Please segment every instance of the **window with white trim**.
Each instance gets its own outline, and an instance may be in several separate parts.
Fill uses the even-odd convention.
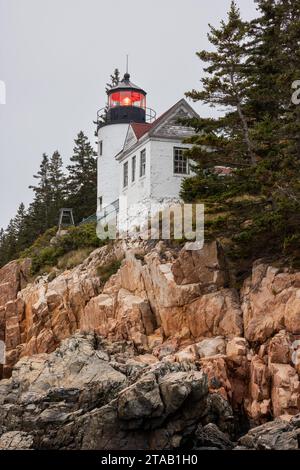
[[[144,176],[146,173],[146,149],[143,149],[140,153],[140,177]]]
[[[128,161],[124,163],[123,170],[123,186],[124,188],[128,186]]]
[[[101,141],[103,140],[99,141],[99,149],[98,147],[99,156],[102,156],[103,152],[103,141]]]
[[[136,176],[136,156],[133,156],[132,159],[132,182],[135,182]]]
[[[184,148],[174,147],[173,152],[173,170],[174,174],[181,175],[187,175],[189,172],[188,164],[188,160],[184,153],[187,150]]]

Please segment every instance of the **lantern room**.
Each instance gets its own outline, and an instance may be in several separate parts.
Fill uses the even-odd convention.
[[[134,122],[141,123],[146,122],[146,92],[139,87],[133,84],[130,80],[130,76],[127,72],[118,85],[112,88],[108,92],[108,107],[106,119],[107,124],[127,123]]]
[[[146,109],[146,98],[144,94],[136,91],[131,90],[129,91],[116,91],[110,94],[109,99],[109,108],[111,108],[119,106],[135,106]]]

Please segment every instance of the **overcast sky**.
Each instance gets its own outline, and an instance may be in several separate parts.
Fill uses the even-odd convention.
[[[185,91],[198,86],[202,71],[200,61],[195,55],[196,51],[207,47],[208,22],[217,25],[226,13],[231,0],[34,0],[0,0],[0,79],[6,83],[6,105],[0,104],[0,194],[1,201],[0,226],[6,226],[21,201],[28,205],[32,198],[32,192],[27,187],[33,182],[32,176],[38,169],[43,151],[51,155],[56,149],[60,151],[66,164],[72,152],[74,137],[82,128],[94,143],[94,120],[98,109],[105,105],[105,85],[112,70],[117,66],[124,73],[126,54],[129,54],[131,80],[148,91],[148,106],[153,108],[160,114],[182,97]],[[238,0],[243,17],[248,18],[255,16],[255,0]],[[197,112],[205,114],[209,112],[196,105]]]

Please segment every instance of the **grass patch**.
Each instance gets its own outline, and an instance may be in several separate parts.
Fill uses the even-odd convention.
[[[83,262],[89,255],[93,250],[95,248],[89,247],[85,248],[83,248],[76,250],[72,250],[71,252],[67,253],[58,259],[57,266],[59,269],[66,270],[71,269],[77,266]]]

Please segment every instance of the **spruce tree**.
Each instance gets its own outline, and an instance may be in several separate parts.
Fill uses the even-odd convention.
[[[300,107],[291,102],[293,81],[300,78],[300,57],[298,44],[300,35],[300,0],[256,0],[260,16],[248,24],[239,21],[233,1],[227,23],[222,22],[220,30],[212,29],[209,38],[216,51],[199,53],[199,57],[210,66],[205,69],[208,74],[202,81],[203,91],[187,93],[189,97],[213,105],[230,105],[233,109],[218,119],[194,119],[189,122],[199,134],[188,141],[195,144],[189,155],[195,162],[196,176],[185,179],[181,193],[184,199],[191,202],[199,200],[206,203],[208,212],[227,214],[206,224],[206,236],[225,238],[229,257],[233,263],[238,262],[239,276],[248,270],[254,260],[262,256],[274,257],[277,261],[282,258],[294,266],[300,266],[300,219],[298,215],[300,210]],[[233,170],[231,176],[218,178],[209,168],[219,163],[232,164]],[[237,88],[228,86],[232,83],[225,70],[232,70],[232,63],[236,64]],[[232,42],[232,26],[239,23],[237,38],[237,43]],[[240,101],[243,116],[246,120],[247,132],[237,107]],[[234,46],[229,54],[228,45]]]
[[[8,252],[7,247],[8,249],[7,240],[7,236],[3,228],[1,228],[0,231],[0,267],[1,267],[6,264],[7,260],[8,262],[8,258],[7,256]]]
[[[71,164],[67,168],[69,172],[68,179],[68,205],[74,209],[74,216],[76,221],[78,222],[96,212],[97,184],[97,166],[96,153],[85,135],[81,130],[75,140],[75,145],[71,159]]]
[[[42,157],[42,161],[38,173],[34,177],[38,182],[36,186],[28,187],[34,191],[34,200],[32,204],[32,208],[34,213],[35,223],[38,233],[42,233],[49,227],[50,217],[49,219],[52,197],[52,193],[50,179],[50,165],[48,156],[44,153]]]
[[[67,193],[66,192],[66,177],[64,173],[63,166],[63,162],[60,153],[57,151],[55,151],[50,159],[49,164],[49,182],[51,190],[51,204],[49,218],[49,225],[52,226],[57,225],[58,222],[59,210],[64,206]]]
[[[253,134],[256,141],[256,147],[259,158],[266,161],[265,187],[273,201],[287,198],[293,202],[300,200],[299,188],[300,132],[300,107],[292,103],[292,83],[300,77],[300,54],[299,50],[300,24],[300,0],[277,0],[276,2],[268,0],[256,0],[261,16],[250,23],[251,39],[249,46],[250,55],[248,61],[251,65],[253,86],[249,95],[249,109],[252,113],[254,125]]]
[[[17,213],[13,221],[16,233],[17,240],[16,249],[17,253],[19,253],[25,248],[26,244],[27,241],[25,236],[24,229],[26,222],[26,213],[25,206],[22,202],[18,208]]]
[[[12,219],[11,219],[6,230],[6,241],[6,251],[5,255],[6,257],[6,261],[4,262],[8,262],[10,259],[14,259],[16,257],[18,250],[18,227],[14,218]]]
[[[114,87],[118,85],[120,81],[120,72],[118,68],[115,68],[113,72],[110,76],[109,82],[106,83],[106,87],[105,89],[107,94],[113,87]],[[108,108],[108,103],[107,103],[103,111],[103,114],[101,115],[97,124],[106,123],[106,119]]]
[[[239,10],[233,0],[226,21],[221,21],[220,27],[216,28],[210,25],[210,31],[207,38],[215,50],[209,51],[202,50],[196,54],[207,65],[204,69],[206,76],[201,80],[202,86],[202,91],[193,90],[185,95],[195,101],[200,101],[213,107],[223,110],[224,114],[220,117],[207,119],[203,118],[190,120],[190,124],[200,133],[189,141],[196,145],[190,155],[198,163],[200,171],[210,166],[227,164],[237,166],[256,165],[256,157],[250,131],[246,107],[246,102],[250,84],[248,78],[249,71],[246,62],[247,55],[246,42],[248,30],[247,24],[241,19]]]
[[[115,87],[119,84],[120,80],[120,72],[118,68],[115,68],[113,72],[110,76],[109,82],[107,82],[106,87],[106,93],[108,93],[111,88]]]

